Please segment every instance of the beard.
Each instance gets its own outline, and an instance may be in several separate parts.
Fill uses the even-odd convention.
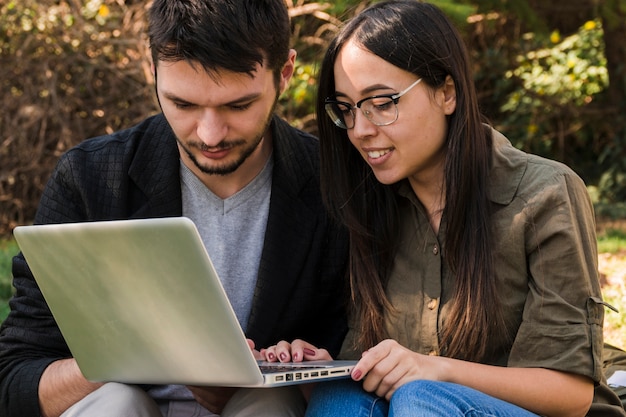
[[[265,120],[262,128],[252,141],[247,141],[243,139],[226,140],[221,142],[216,146],[208,147],[203,142],[192,142],[184,143],[177,137],[176,139],[181,148],[196,167],[204,174],[224,176],[228,175],[236,171],[254,152],[259,146],[263,140],[266,133],[270,126],[277,103],[278,95],[268,115]],[[202,164],[194,154],[191,149],[196,149],[202,151],[213,151],[227,149],[240,148],[236,160],[218,165]]]
[[[247,144],[245,140],[234,140],[221,142],[218,146],[210,148],[212,151],[223,149],[235,148],[245,145],[240,151],[236,160],[218,165],[201,164],[193,153],[190,148],[195,148],[201,151],[206,151],[210,149],[201,143],[191,143],[185,144],[177,138],[177,140],[180,146],[195,166],[204,174],[225,176],[234,172],[250,157],[258,147],[263,139],[264,132],[256,137],[253,141]]]

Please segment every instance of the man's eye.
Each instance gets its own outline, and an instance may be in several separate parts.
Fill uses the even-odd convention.
[[[174,105],[176,108],[177,109],[182,110],[186,110],[194,107],[194,105],[189,103],[179,102],[175,102]]]
[[[232,110],[237,111],[244,111],[250,108],[251,104],[252,103],[247,103],[245,104],[240,104],[234,105],[234,104],[229,106]]]

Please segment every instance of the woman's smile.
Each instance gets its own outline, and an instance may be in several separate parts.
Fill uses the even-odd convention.
[[[367,160],[370,166],[374,167],[378,165],[382,165],[390,159],[395,148],[389,147],[391,148],[375,149],[363,149],[363,151],[367,156]]]

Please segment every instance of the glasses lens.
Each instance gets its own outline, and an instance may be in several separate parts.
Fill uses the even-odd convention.
[[[366,100],[361,103],[361,108],[365,116],[373,123],[379,126],[383,126],[388,125],[396,121],[398,116],[398,112],[397,107],[393,99],[389,97],[373,97]]]
[[[345,129],[351,128],[354,124],[354,118],[352,110],[349,106],[343,103],[339,102],[328,101],[325,105],[325,109],[328,115],[335,124],[339,127]]]

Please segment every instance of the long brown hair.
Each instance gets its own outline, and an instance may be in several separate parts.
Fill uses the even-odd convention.
[[[320,74],[320,87],[316,105],[321,146],[321,186],[327,207],[350,231],[350,276],[355,318],[359,326],[359,346],[364,350],[386,337],[383,321],[385,313],[393,309],[384,292],[393,260],[395,240],[398,228],[396,198],[393,186],[383,185],[376,180],[370,168],[348,140],[346,131],[335,126],[324,112],[324,99],[335,95],[333,68],[337,54],[346,42],[351,39],[391,64],[419,76],[432,88],[442,87],[448,75],[455,81],[457,108],[448,119],[448,132],[446,140],[445,182],[446,222],[444,255],[455,278],[454,296],[450,313],[442,327],[440,337],[443,355],[477,361],[489,355],[493,340],[501,338],[506,332],[495,283],[494,267],[490,247],[490,204],[487,194],[487,180],[490,166],[492,141],[491,132],[480,112],[465,46],[458,32],[442,12],[433,5],[410,0],[376,3],[348,22],[332,42],[323,61]]]

